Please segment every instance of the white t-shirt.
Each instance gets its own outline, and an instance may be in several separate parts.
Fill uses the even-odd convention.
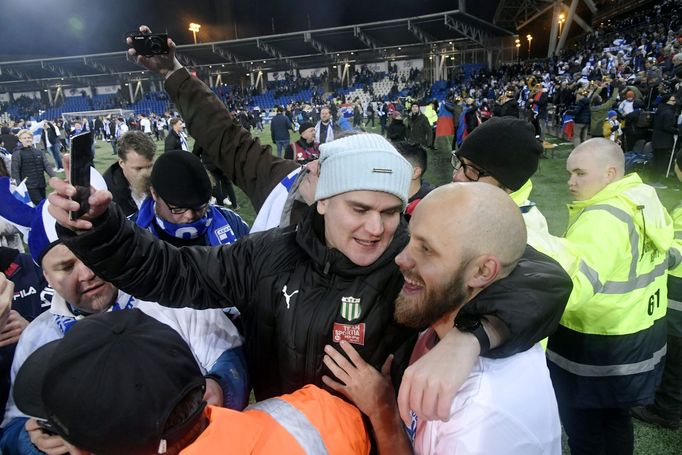
[[[140,126],[142,131],[147,134],[151,134],[152,132],[151,127],[151,123],[149,119],[145,117],[143,117],[140,121]]]
[[[537,344],[529,350],[504,359],[479,358],[467,380],[458,392],[453,403],[449,421],[419,421],[413,415],[413,427],[417,429],[414,444],[415,454],[433,454],[530,455],[561,454],[561,430],[556,400],[546,363],[544,350]],[[434,332],[430,329],[421,334],[412,356],[413,361],[428,352],[428,345],[433,343]]]
[[[150,194],[144,193],[140,195],[138,195],[130,186],[131,197],[134,202],[139,210],[141,206],[144,201],[149,195]]]

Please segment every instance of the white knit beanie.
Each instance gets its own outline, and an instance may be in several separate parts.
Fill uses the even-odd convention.
[[[409,188],[412,174],[412,167],[383,136],[376,134],[358,134],[338,139],[320,146],[320,174],[315,196],[316,201],[347,192],[367,190],[385,192],[396,196],[403,202],[403,209],[407,206]]]

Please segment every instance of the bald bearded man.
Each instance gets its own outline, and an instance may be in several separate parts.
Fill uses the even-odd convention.
[[[576,147],[567,160],[568,181],[569,189],[575,200],[569,206],[569,224],[566,235],[566,245],[578,260],[578,271],[573,277],[574,289],[556,333],[550,337],[547,352],[549,367],[557,396],[561,418],[572,454],[627,454],[633,452],[633,431],[629,411],[630,407],[653,402],[656,385],[661,373],[666,349],[665,317],[667,305],[667,282],[668,251],[673,241],[673,222],[652,187],[644,184],[636,173],[624,176],[624,159],[622,149],[615,143],[603,138],[593,138]]]
[[[452,326],[462,323],[458,316],[462,308],[494,282],[504,280],[517,265],[526,245],[526,227],[517,205],[503,190],[485,183],[455,183],[435,189],[416,208],[410,223],[410,242],[395,259],[406,282],[396,301],[395,318],[399,323],[418,329],[429,327],[420,336],[411,358],[412,363],[429,351]],[[559,415],[555,397],[542,348],[537,344],[529,350],[504,359],[480,358],[456,396],[447,422],[423,420],[414,415],[408,432],[417,454],[467,453],[561,454]],[[402,439],[400,451],[392,446],[392,453],[412,453],[412,448],[401,427],[395,406],[394,393],[387,379],[365,362],[349,344],[341,342],[341,346],[351,361],[328,345],[324,362],[342,383],[323,377],[324,383],[348,397],[369,417],[377,435],[392,434],[391,442]],[[457,213],[447,208],[457,206]]]

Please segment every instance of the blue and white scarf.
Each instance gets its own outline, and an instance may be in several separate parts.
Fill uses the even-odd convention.
[[[74,315],[74,310],[60,295],[55,293],[52,299],[51,308],[55,322],[63,334],[66,334],[76,322],[87,316],[80,314]],[[117,301],[110,307],[108,311],[117,311],[125,309],[131,309],[135,307],[135,301],[134,297],[119,291]]]
[[[323,142],[327,143],[330,142],[334,140],[333,123],[330,119],[327,129],[326,136],[326,140]],[[315,142],[320,143],[321,123],[323,122],[319,121],[318,121],[315,127]]]
[[[152,220],[156,220],[156,224],[167,234],[173,237],[181,239],[194,239],[206,234],[208,245],[213,246],[234,243],[237,239],[235,233],[225,217],[217,206],[210,205],[206,214],[195,222],[184,224],[176,224],[162,219],[156,215],[155,208],[155,203],[153,198],[149,197],[144,200],[137,216],[136,224],[141,227],[147,229],[157,237],[160,237]]]
[[[283,179],[276,186],[270,193],[261,207],[251,228],[250,233],[259,232],[267,230],[279,226],[281,219],[283,210],[292,187],[304,167],[299,167],[291,172]]]

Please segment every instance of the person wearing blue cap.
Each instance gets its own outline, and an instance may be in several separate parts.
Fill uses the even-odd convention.
[[[618,119],[618,112],[614,110],[609,110],[607,113],[607,119],[604,121],[602,130],[604,138],[608,139],[620,145],[621,143],[622,130],[622,126]]]

